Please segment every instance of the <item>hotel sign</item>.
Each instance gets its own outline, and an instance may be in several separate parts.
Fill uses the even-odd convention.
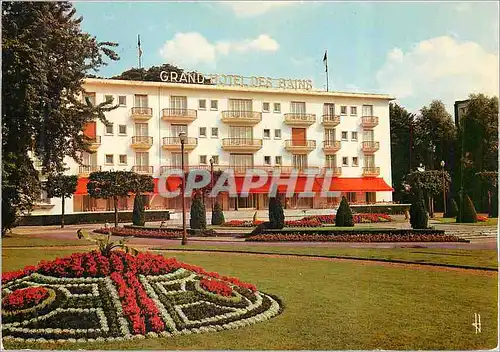
[[[275,78],[259,76],[251,76],[249,77],[240,75],[220,74],[205,74],[194,72],[189,73],[183,72],[180,74],[173,71],[162,71],[160,74],[160,80],[164,82],[194,84],[202,84],[207,81],[215,85],[224,86],[247,87],[255,87],[281,89],[312,90],[312,81],[310,80]]]

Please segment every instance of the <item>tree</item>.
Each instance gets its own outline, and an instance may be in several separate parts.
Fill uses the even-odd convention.
[[[139,226],[144,226],[145,224],[144,204],[142,195],[138,194],[136,194],[134,198],[134,204],[132,217],[132,221],[134,225]]]
[[[214,210],[212,213],[212,222],[211,220],[212,225],[222,225],[225,221],[224,214],[221,207],[220,203],[216,202],[214,206]]]
[[[50,198],[62,198],[61,228],[64,228],[65,201],[65,198],[69,198],[72,197],[76,190],[78,180],[78,176],[72,175],[56,174],[58,175],[50,175],[47,179],[46,186],[47,196]]]
[[[433,215],[432,196],[437,195],[443,192],[443,171],[436,170],[422,171],[417,170],[409,173],[403,178],[403,183],[409,186],[411,192],[415,196],[417,192],[422,192],[421,200],[425,203],[432,218]],[[449,189],[450,181],[451,179],[449,174],[445,170],[444,175],[444,188],[445,190]]]
[[[154,181],[153,177],[149,175],[139,174],[136,173],[131,181],[132,189],[135,194],[134,201],[133,215],[132,217],[134,225],[141,226],[145,226],[144,200],[143,193],[150,192],[154,192]]]
[[[192,199],[190,214],[190,229],[198,229],[205,230],[207,226],[206,225],[206,213],[204,205],[202,201],[201,194],[200,192],[197,192]]]
[[[488,217],[498,217],[498,171],[484,171],[475,174],[485,185],[487,190],[488,198]]]
[[[64,171],[64,157],[69,156],[80,161],[80,152],[88,150],[89,143],[81,133],[85,124],[98,118],[105,122],[104,112],[114,108],[106,104],[94,106],[80,99],[83,93],[82,83],[86,74],[105,65],[104,57],[117,61],[118,57],[111,48],[118,44],[106,42],[100,42],[80,29],[81,18],[75,18],[75,10],[70,2],[2,2],[2,11],[2,118],[2,232],[14,226],[18,217],[31,211],[40,189],[38,173],[33,166],[33,156],[40,160],[45,174],[56,174]]]
[[[410,207],[410,223],[413,229],[424,229],[428,228],[428,217],[427,213],[425,209],[424,202],[422,197],[415,197]]]
[[[118,227],[118,197],[128,197],[130,193],[135,192],[137,185],[137,180],[135,172],[125,171],[99,171],[97,172],[92,172],[89,176],[87,187],[88,194],[94,198],[113,199],[114,213],[114,221],[115,227]]]
[[[184,71],[184,70],[173,65],[169,64],[164,64],[159,66],[153,66],[147,69],[141,68],[132,68],[123,72],[120,74],[112,77],[112,79],[124,80],[147,81],[161,82],[160,75],[162,71],[169,72],[176,72],[180,76]],[[209,79],[204,79],[204,82],[201,84],[208,85],[212,84]],[[185,72],[188,73],[194,73],[193,72]],[[196,82],[195,84],[200,84]]]
[[[353,227],[354,225],[354,221],[352,211],[349,205],[345,196],[343,196],[341,201],[335,217],[335,226],[338,227]]]
[[[456,219],[456,223],[473,223],[477,222],[477,214],[473,202],[467,194],[461,193],[459,198],[460,202],[459,208],[459,213]]]
[[[282,206],[280,197],[278,196],[269,198],[269,228],[274,229],[282,229],[285,224],[283,207]]]
[[[456,202],[453,197],[449,196],[448,195],[447,202],[447,206],[446,210],[447,210],[443,217],[448,218],[452,218],[457,216],[458,214],[458,207]]]

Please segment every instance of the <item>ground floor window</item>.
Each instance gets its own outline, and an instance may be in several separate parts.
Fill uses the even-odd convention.
[[[376,203],[376,192],[366,192],[366,202],[367,204],[371,204]]]

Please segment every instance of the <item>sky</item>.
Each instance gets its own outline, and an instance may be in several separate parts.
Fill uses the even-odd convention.
[[[325,90],[326,84],[323,57],[326,49],[328,54],[329,90],[335,91],[383,93],[393,95],[399,104],[414,113],[435,99],[442,100],[452,113],[454,100],[463,100],[471,93],[483,93],[499,96],[499,6],[497,2],[249,2],[75,2],[77,14],[83,16],[82,29],[102,41],[118,42],[119,46],[116,50],[121,59],[101,69],[97,74],[108,78],[138,65],[137,35],[141,37],[143,67],[170,63],[184,69],[210,73],[240,74],[246,76],[266,76],[278,78],[311,79],[316,89]]]

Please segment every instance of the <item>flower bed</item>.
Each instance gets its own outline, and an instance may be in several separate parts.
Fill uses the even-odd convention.
[[[481,215],[477,215],[477,221],[481,222],[485,222],[488,221],[488,217],[486,216]]]
[[[77,253],[48,262],[44,261],[16,272],[2,274],[3,315],[2,331],[4,340],[36,342],[69,342],[118,341],[138,338],[207,332],[235,328],[259,322],[270,318],[281,312],[282,306],[276,298],[258,291],[254,285],[191,265],[150,253],[140,253],[135,257],[120,251],[112,251],[109,256],[104,256],[99,252],[94,251],[86,253]],[[34,314],[27,310],[40,307]]]
[[[168,231],[156,230],[144,229],[134,228],[114,227],[112,228],[102,228],[94,230],[94,232],[104,234],[108,234],[110,231],[112,235],[126,237],[131,236],[141,238],[152,238],[173,239],[182,238],[182,230],[166,230]]]

